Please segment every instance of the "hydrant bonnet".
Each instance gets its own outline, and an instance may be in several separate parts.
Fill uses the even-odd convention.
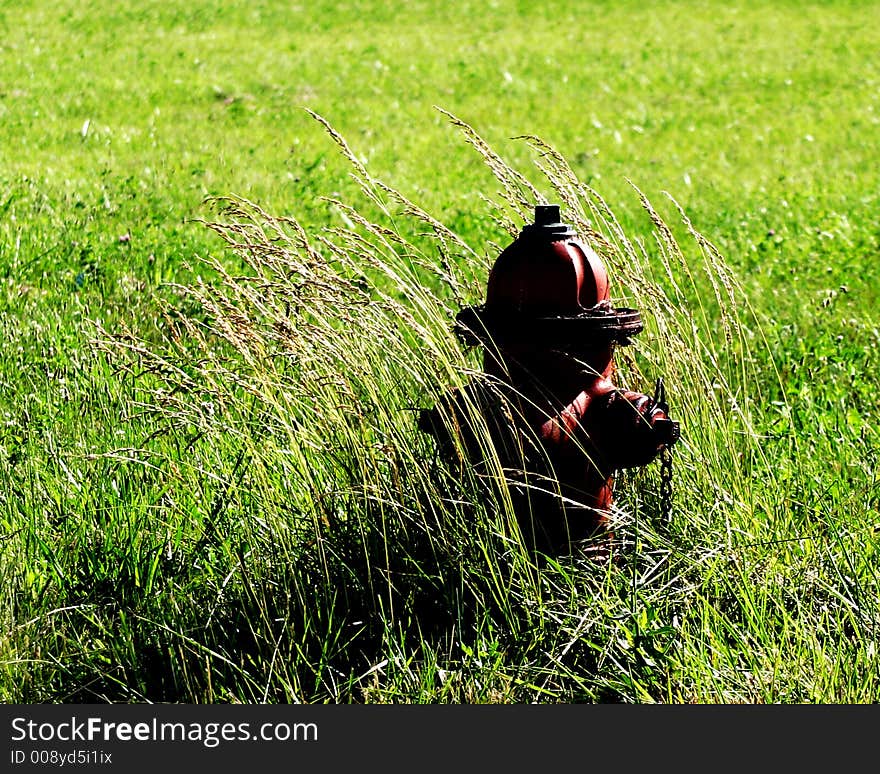
[[[584,341],[626,344],[643,329],[640,313],[633,309],[611,307],[607,269],[597,253],[577,237],[574,230],[560,220],[559,205],[536,205],[534,223],[525,225],[519,235],[498,257],[490,272],[485,305],[463,309],[456,317],[457,330],[467,344],[502,345],[511,341],[547,343],[564,348],[579,348]]]

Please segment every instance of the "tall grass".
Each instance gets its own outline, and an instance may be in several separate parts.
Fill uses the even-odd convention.
[[[792,424],[793,409],[774,369],[774,332],[755,314],[725,259],[670,199],[673,225],[634,187],[653,231],[650,241],[630,239],[599,194],[577,178],[564,158],[537,137],[525,137],[536,165],[526,173],[509,166],[465,123],[447,114],[494,174],[499,188],[482,198],[503,239],[488,247],[469,244],[398,191],[373,177],[338,133],[318,116],[352,167],[362,199],[334,204],[341,224],[310,233],[291,216],[272,215],[250,201],[219,198],[204,225],[218,234],[224,250],[191,266],[192,282],[166,289],[163,324],[151,333],[100,329],[96,344],[128,395],[125,413],[142,438],[135,446],[94,453],[89,460],[162,482],[163,496],[139,514],[113,514],[108,532],[94,524],[90,552],[81,553],[80,583],[107,578],[106,592],[71,610],[50,607],[8,635],[19,642],[52,641],[51,652],[74,652],[76,666],[50,665],[72,699],[221,701],[518,702],[551,701],[865,701],[876,695],[876,550],[857,496],[836,519],[810,520],[791,500],[792,486],[813,494],[812,470]],[[633,347],[617,351],[618,383],[647,392],[662,375],[682,431],[674,462],[675,508],[668,523],[659,519],[659,475],[655,465],[618,475],[615,492],[622,561],[598,564],[583,553],[537,557],[521,539],[498,457],[482,470],[445,461],[417,424],[417,409],[435,404],[448,389],[479,378],[479,359],[456,339],[451,321],[460,306],[481,301],[493,257],[542,203],[553,202],[607,263],[615,304],[639,307],[647,327]],[[20,541],[39,540],[39,525],[32,524]]]

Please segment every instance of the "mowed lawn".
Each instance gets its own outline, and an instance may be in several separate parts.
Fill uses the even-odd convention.
[[[876,647],[880,483],[876,477],[880,257],[880,30],[877,3],[543,2],[440,3],[217,1],[70,2],[0,2],[0,591],[0,698],[6,701],[140,700],[653,701],[866,701],[878,691]],[[627,233],[654,249],[635,185],[673,222],[679,219],[667,193],[728,261],[759,321],[748,333],[766,345],[748,366],[766,375],[766,404],[753,406],[778,487],[764,497],[759,476],[749,503],[687,501],[695,528],[679,528],[688,569],[669,585],[670,607],[654,602],[626,614],[658,635],[650,648],[612,623],[591,629],[584,662],[560,663],[554,679],[536,680],[536,653],[569,651],[557,617],[538,613],[540,636],[505,630],[510,619],[482,610],[472,632],[349,642],[329,625],[323,645],[297,649],[303,631],[274,627],[260,603],[236,622],[248,636],[201,617],[211,594],[246,563],[247,552],[208,552],[196,571],[178,569],[206,545],[196,536],[206,520],[234,531],[229,480],[241,481],[237,451],[218,447],[218,478],[185,492],[164,472],[185,461],[192,448],[169,439],[155,468],[134,452],[152,441],[139,386],[93,348],[97,324],[111,333],[125,327],[151,341],[161,337],[167,284],[192,282],[200,256],[240,266],[217,235],[196,221],[210,217],[205,198],[235,194],[315,231],[348,224],[342,209],[322,197],[350,201],[360,196],[350,168],[311,111],[328,120],[371,174],[399,190],[459,235],[487,264],[509,239],[485,204],[499,183],[439,107],[464,121],[551,197],[523,135],[539,136],[609,203]],[[745,563],[715,564],[713,542],[727,535],[750,546]],[[300,681],[280,681],[265,642],[284,640]],[[700,593],[695,618],[682,622],[683,587]],[[566,587],[573,569],[545,568],[550,587]],[[273,564],[251,566],[255,586],[270,582]],[[624,575],[597,595],[631,587]],[[792,576],[806,584],[786,598]],[[389,658],[398,669],[370,670]],[[460,674],[458,685],[437,675]]]

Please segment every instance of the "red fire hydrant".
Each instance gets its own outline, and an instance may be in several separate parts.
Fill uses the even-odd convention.
[[[644,328],[638,310],[611,307],[607,270],[598,255],[561,221],[558,205],[536,205],[535,222],[524,227],[517,239],[502,252],[490,272],[485,305],[465,308],[456,317],[457,332],[467,344],[483,346],[483,367],[487,377],[446,395],[437,406],[421,411],[420,427],[433,436],[447,456],[462,458],[473,466],[487,466],[486,430],[502,466],[523,536],[536,550],[558,553],[591,536],[610,535],[609,524],[614,470],[647,464],[679,438],[679,424],[670,419],[661,379],[653,397],[614,386],[614,346],[625,345]],[[483,432],[474,428],[474,410],[485,419]]]

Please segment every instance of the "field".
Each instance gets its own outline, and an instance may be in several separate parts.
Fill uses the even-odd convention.
[[[144,0],[140,3],[0,0],[0,702],[652,702],[861,703],[880,696],[877,629],[880,618],[880,481],[877,474],[880,319],[879,7],[873,2],[549,2],[433,3]],[[622,474],[616,484],[620,561],[531,554],[512,525],[504,485],[447,465],[415,424],[415,410],[472,376],[480,361],[451,335],[451,318],[462,305],[482,302],[489,267],[539,199],[562,204],[568,220],[593,233],[608,264],[615,303],[637,306],[648,322],[644,335],[621,355],[621,380],[644,393],[663,375],[683,436],[675,451],[671,520],[659,518],[657,464]]]

